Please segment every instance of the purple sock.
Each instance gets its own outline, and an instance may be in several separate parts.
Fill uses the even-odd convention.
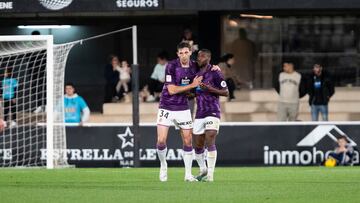
[[[183,151],[186,152],[190,152],[194,149],[193,148],[192,146],[185,146],[184,144],[183,149]]]
[[[196,154],[200,154],[204,153],[204,150],[206,149],[202,148],[197,148],[196,146],[195,151]]]
[[[216,151],[216,145],[215,144],[213,145],[208,146],[208,149],[207,147],[208,151]]]
[[[162,151],[162,150],[166,149],[167,145],[166,147],[166,144],[157,144],[156,146],[158,150]]]

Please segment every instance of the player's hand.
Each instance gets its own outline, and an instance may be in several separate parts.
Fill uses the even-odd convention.
[[[195,78],[194,78],[192,83],[193,87],[195,87],[199,86],[202,81],[203,77],[204,76],[195,76]]]
[[[186,94],[187,98],[194,98],[195,96],[195,94],[191,92],[187,92]]]
[[[80,123],[79,121],[79,126],[82,127],[84,126],[84,122],[82,120]]]
[[[205,90],[209,89],[209,86],[207,84],[203,83],[202,83],[199,85],[201,89]]]
[[[213,87],[209,84],[201,83],[200,86],[203,90],[205,90],[209,92],[213,92],[214,88],[215,87]]]
[[[16,104],[16,99],[13,99],[11,100],[13,104]]]
[[[213,65],[211,69],[211,71],[221,71],[220,67],[217,65]]]

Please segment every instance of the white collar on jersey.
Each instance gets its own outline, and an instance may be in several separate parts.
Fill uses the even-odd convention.
[[[78,95],[78,94],[75,93],[74,95],[70,96],[69,96],[65,94],[64,97],[69,99],[73,99],[79,96]]]

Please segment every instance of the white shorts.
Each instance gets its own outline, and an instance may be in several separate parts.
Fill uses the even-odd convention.
[[[220,123],[220,119],[216,117],[209,116],[201,119],[195,119],[194,123],[193,134],[195,135],[199,135],[204,134],[206,130],[214,130],[219,131]]]
[[[174,124],[176,129],[180,129],[178,128],[185,129],[191,129],[193,128],[193,124],[190,110],[176,111],[172,111],[164,109],[160,109],[158,110],[157,119],[157,124],[159,125],[170,126]]]

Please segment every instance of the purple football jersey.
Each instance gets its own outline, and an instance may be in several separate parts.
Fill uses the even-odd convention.
[[[171,84],[178,86],[185,86],[191,84],[197,72],[197,66],[195,62],[191,61],[189,67],[187,68],[182,67],[179,58],[168,63],[165,70],[165,81],[161,95],[159,106],[159,108],[174,111],[180,111],[189,109],[188,99],[185,93],[181,93],[172,95],[169,94],[167,86]]]
[[[220,118],[220,107],[219,96],[202,89],[199,86],[196,90],[197,109],[195,118],[204,118],[208,116],[212,116],[215,117]],[[200,76],[204,76],[202,82],[217,89],[227,89],[227,86],[221,71],[211,71],[212,66],[208,65],[206,69],[207,70],[202,70],[196,75]]]

